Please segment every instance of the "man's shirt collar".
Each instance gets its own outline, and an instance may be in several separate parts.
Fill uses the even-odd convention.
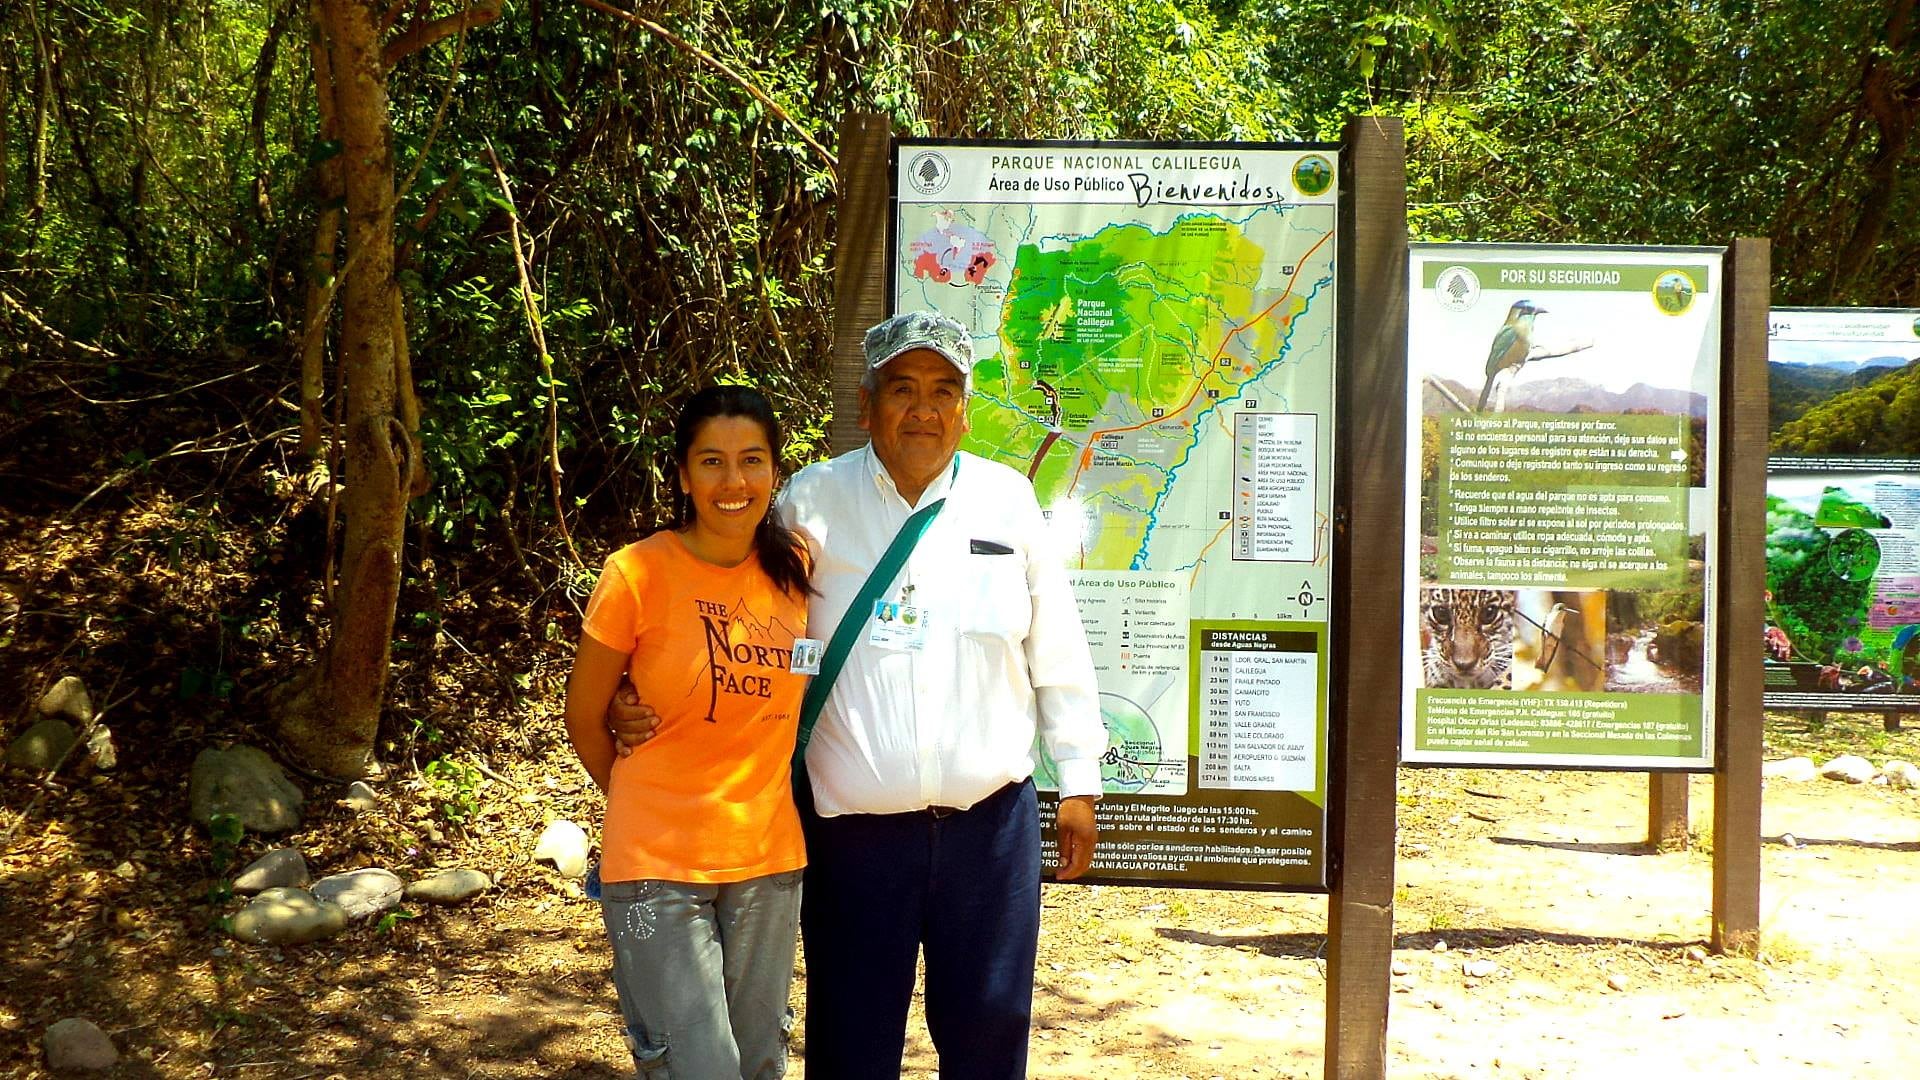
[[[872,481],[882,496],[906,505],[906,501],[887,469],[869,442],[865,448],[867,470]],[[956,479],[959,467],[960,452],[956,450],[949,465],[921,494],[917,503],[908,506],[908,510],[916,510],[939,498],[946,497]]]

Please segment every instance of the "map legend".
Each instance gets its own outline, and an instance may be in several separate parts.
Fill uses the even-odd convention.
[[[1316,635],[1307,631],[1200,629],[1200,709],[1199,788],[1312,791],[1316,785],[1318,656]]]
[[[1318,479],[1315,463],[1318,418],[1315,414],[1246,412],[1235,414],[1233,506],[1234,559],[1238,561],[1311,563],[1315,559],[1316,513]]]
[[[1084,571],[1070,575],[1101,691],[1101,707],[1111,740],[1102,761],[1103,789],[1109,794],[1183,794],[1187,791],[1188,634],[1190,593],[1182,587],[1181,575]],[[1039,780],[1043,789],[1055,790],[1050,764],[1042,756]]]

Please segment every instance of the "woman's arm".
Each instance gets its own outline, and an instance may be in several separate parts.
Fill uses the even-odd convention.
[[[629,655],[601,643],[589,635],[582,634],[568,683],[565,708],[565,723],[570,742],[590,776],[603,792],[608,790],[611,769],[615,754],[614,741],[606,723],[607,710],[615,689],[629,666]]]

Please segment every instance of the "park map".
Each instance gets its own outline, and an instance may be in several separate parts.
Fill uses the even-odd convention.
[[[895,310],[939,309],[970,328],[977,356],[965,449],[1030,477],[1071,575],[1097,666],[1111,743],[1103,766],[1109,793],[1184,794],[1192,787],[1318,793],[1323,785],[1324,671],[1335,313],[1333,153],[1304,151],[947,147],[901,147],[893,273]]]

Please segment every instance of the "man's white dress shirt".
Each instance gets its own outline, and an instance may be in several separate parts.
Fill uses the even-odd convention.
[[[1036,729],[1056,764],[1063,796],[1100,794],[1099,759],[1106,745],[1091,657],[1065,571],[1046,542],[1046,524],[1028,479],[1003,465],[965,453],[909,506],[869,446],[808,467],[792,478],[778,505],[783,522],[806,537],[814,562],[808,631],[829,640],[847,608],[909,515],[943,496],[948,501],[881,599],[915,605],[928,616],[924,648],[917,651],[879,646],[868,640],[869,610],[863,625],[814,730],[805,760],[819,814],[912,812],[932,806],[969,807],[1008,784],[1031,776]]]

